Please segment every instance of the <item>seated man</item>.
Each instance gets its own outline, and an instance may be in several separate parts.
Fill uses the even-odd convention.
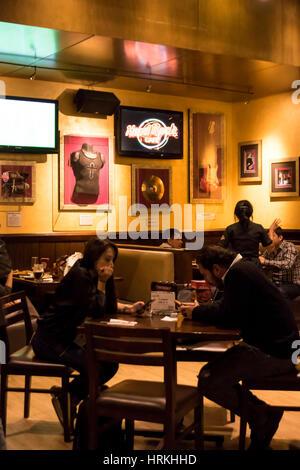
[[[277,227],[274,231],[273,238],[272,251],[266,251],[263,256],[259,256],[260,263],[267,268],[272,269],[272,279],[284,296],[289,299],[293,299],[300,295],[300,260],[298,251],[294,244],[283,239],[282,227]]]
[[[198,386],[204,396],[240,416],[240,380],[278,375],[294,371],[295,367],[291,361],[293,341],[299,339],[298,329],[292,313],[287,302],[276,287],[265,275],[259,267],[228,250],[217,246],[209,246],[201,249],[196,257],[199,270],[207,282],[214,286],[224,286],[224,296],[218,301],[199,305],[194,308],[182,305],[181,312],[188,317],[206,323],[219,325],[240,330],[242,341],[222,354],[218,358],[204,366],[200,371]],[[283,412],[268,405],[249,392],[248,420],[251,430],[251,450],[267,449],[282,417]]]
[[[158,247],[163,248],[173,248],[178,249],[183,247],[183,244],[182,235],[178,230],[174,229],[170,229],[170,233],[169,237],[166,242],[164,242]]]

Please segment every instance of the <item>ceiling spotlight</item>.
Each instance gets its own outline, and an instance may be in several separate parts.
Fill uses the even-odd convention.
[[[34,67],[34,71],[30,77],[28,78],[31,80],[35,80],[36,78],[36,67]]]
[[[152,86],[150,83],[146,88],[146,92],[149,93],[151,92]]]

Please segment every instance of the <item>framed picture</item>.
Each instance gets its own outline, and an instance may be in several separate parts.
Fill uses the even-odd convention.
[[[35,202],[36,182],[35,163],[29,161],[23,162],[1,160],[0,165],[1,182],[0,189],[0,200],[1,204],[5,203],[12,204],[16,203],[19,204],[32,204]]]
[[[190,203],[218,203],[223,201],[224,181],[224,117],[222,114],[202,113],[191,113],[190,124]]]
[[[143,204],[150,210],[152,204],[164,204],[172,205],[172,177],[171,167],[157,167],[149,165],[132,165],[132,204]]]
[[[112,203],[112,165],[113,143],[111,138],[105,137],[64,135],[61,139],[61,147],[59,173],[60,210],[83,211],[95,211],[101,207],[105,210],[108,210],[108,205]]]
[[[239,184],[258,183],[262,183],[262,166],[261,145],[261,141],[260,140],[256,141],[252,141],[240,143],[238,145],[238,152],[239,174],[239,179],[238,177]]]
[[[299,196],[299,157],[293,158],[283,159],[271,161],[271,180],[270,197],[292,197]]]

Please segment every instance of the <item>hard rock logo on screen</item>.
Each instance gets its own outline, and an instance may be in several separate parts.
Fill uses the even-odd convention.
[[[126,129],[125,136],[129,138],[136,138],[140,145],[148,149],[155,149],[157,150],[165,146],[168,142],[170,138],[178,139],[178,130],[177,126],[173,123],[168,127],[163,121],[156,119],[151,118],[144,121],[138,126],[129,124]]]

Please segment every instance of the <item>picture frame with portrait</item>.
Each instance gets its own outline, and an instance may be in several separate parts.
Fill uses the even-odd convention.
[[[239,184],[262,183],[262,145],[261,140],[255,140],[257,141],[242,142],[238,144],[238,180]]]
[[[287,158],[272,160],[270,164],[270,197],[274,198],[279,197],[295,197],[299,196],[299,157],[294,158]]]

